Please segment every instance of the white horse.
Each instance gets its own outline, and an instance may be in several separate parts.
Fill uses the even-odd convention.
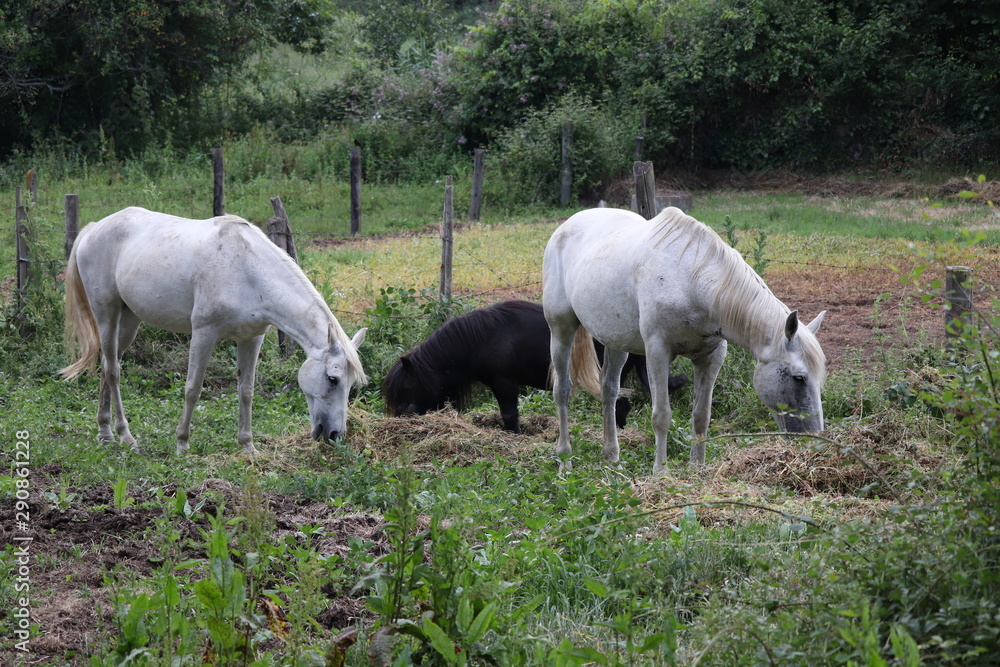
[[[606,347],[602,379],[604,455],[610,462],[618,462],[619,450],[615,421],[615,407],[621,369],[628,353],[645,355],[649,373],[655,441],[654,475],[666,469],[667,436],[672,416],[667,389],[670,362],[679,354],[691,358],[694,364],[694,386],[692,463],[705,463],[705,437],[710,418],[713,387],[727,351],[727,339],[749,350],[755,357],[754,387],[759,397],[775,415],[780,429],[792,432],[820,432],[823,428],[821,389],[825,379],[825,357],[816,338],[825,310],[806,326],[800,326],[798,316],[777,299],[751,267],[711,229],[675,208],[667,208],[651,221],[622,209],[597,208],[576,213],[558,228],[548,242],[543,259],[543,308],[550,330],[559,435],[556,451],[563,469],[571,468],[567,410],[571,384],[567,370],[571,354],[592,354],[593,345],[573,345],[574,334],[581,325]]]
[[[79,359],[60,373],[70,379],[90,368],[101,355],[100,395],[98,413],[99,437],[102,442],[115,442],[110,423],[113,402],[118,437],[134,451],[139,451],[123,410],[120,388],[120,360],[142,321],[165,330],[191,334],[185,404],[176,433],[178,455],[188,451],[191,421],[213,347],[222,339],[236,340],[239,407],[238,441],[248,453],[253,453],[251,419],[256,363],[265,332],[271,324],[290,334],[304,349],[306,358],[298,373],[299,384],[307,400],[314,439],[328,441],[345,436],[350,387],[367,381],[357,351],[364,338],[366,328],[349,338],[313,285],[289,256],[270,241],[257,227],[234,215],[194,221],[135,207],[122,210],[84,228],[73,246],[66,274],[66,332],[69,349],[79,352]]]

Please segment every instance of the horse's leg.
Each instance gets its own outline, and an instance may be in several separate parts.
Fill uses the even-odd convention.
[[[605,347],[604,358],[602,367],[601,396],[604,440],[603,453],[606,460],[611,463],[618,463],[620,451],[617,436],[616,411],[620,390],[622,369],[628,357],[628,353]]]
[[[570,359],[575,331],[579,324],[571,327],[563,325],[555,326],[550,321],[550,351],[553,368],[553,398],[555,403],[559,425],[559,434],[556,449],[556,454],[560,459],[559,470],[572,470],[571,456],[572,450],[569,437],[568,418],[568,406],[572,386],[570,376]]]
[[[194,409],[201,393],[205,372],[213,349],[217,341],[217,337],[214,332],[203,328],[193,330],[189,355],[189,360],[187,376],[185,387],[185,402],[181,418],[176,433],[177,437],[176,452],[180,456],[189,450],[190,425]]]
[[[491,381],[490,385],[494,395],[498,401],[504,429],[511,432],[520,433],[518,403],[519,387],[517,383],[508,378],[496,378]]]
[[[237,367],[239,407],[238,441],[247,453],[253,454],[255,450],[252,440],[252,402],[254,393],[255,377],[255,370],[259,352],[265,336],[258,336],[249,340],[237,342]]]
[[[92,305],[92,312],[98,324],[101,352],[99,402],[97,416],[100,442],[107,444],[116,442],[117,439],[111,427],[113,408],[118,408],[119,421],[121,419],[120,374],[120,356],[118,352],[119,330],[122,308],[122,303],[105,304],[99,302]],[[134,438],[129,442],[124,442],[135,449]],[[131,438],[126,422],[125,432]]]
[[[105,344],[105,338],[117,338],[116,334],[105,334],[102,330],[101,337],[101,358],[99,399],[97,417],[99,432],[98,436],[101,443],[107,444],[114,443],[117,439],[111,427],[112,413],[112,394],[118,392],[118,384],[120,380],[120,366],[116,349],[117,343]]]
[[[140,324],[138,317],[127,307],[123,307],[118,319],[117,344],[116,358],[119,371],[118,378],[113,395],[116,417],[116,430],[122,444],[129,445],[134,452],[139,452],[135,437],[131,434],[129,424],[125,414],[120,391],[120,363],[126,349],[131,345],[135,338]]]
[[[651,420],[654,432],[655,452],[653,475],[661,474],[667,470],[667,451],[668,435],[672,417],[669,395],[669,379],[670,367],[673,357],[672,351],[665,343],[646,340],[646,360],[652,405]]]
[[[694,396],[692,412],[693,439],[690,457],[690,463],[705,464],[705,438],[710,420],[711,406],[715,382],[725,359],[727,352],[727,342],[723,339],[718,346],[710,352],[694,359]]]

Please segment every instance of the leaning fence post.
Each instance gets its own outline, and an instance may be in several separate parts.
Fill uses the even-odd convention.
[[[274,217],[270,218],[267,223],[268,234],[273,243],[288,254],[298,264],[297,253],[287,214],[279,197],[272,197],[270,200],[275,213]],[[291,353],[292,347],[287,345],[285,332],[278,329],[278,341],[280,353],[285,356]]]
[[[350,150],[350,232],[352,236],[356,235],[360,232],[361,222],[361,180],[362,176],[361,169],[361,150],[359,146],[352,146]]]
[[[968,328],[973,325],[975,312],[973,307],[972,292],[969,284],[972,268],[963,266],[947,266],[946,271],[946,278],[945,293],[947,304],[945,311],[945,333],[949,346],[953,343],[952,339],[960,337]]]
[[[78,194],[65,194],[65,209],[64,213],[65,223],[65,254],[68,259],[79,230],[79,215]]]
[[[213,181],[214,185],[213,208],[213,216],[221,216],[225,214],[224,197],[224,179],[223,148],[216,148],[212,150],[213,164]]]
[[[562,206],[568,206],[570,202],[573,178],[572,167],[573,120],[566,120],[563,125],[562,134],[561,163],[560,202]]]
[[[445,197],[441,231],[442,237],[442,255],[439,298],[446,310],[450,308],[452,298],[453,239],[453,195],[452,176],[448,175],[445,180]]]
[[[16,273],[16,316],[19,332],[22,337],[26,337],[25,307],[26,291],[30,276],[29,266],[30,262],[27,238],[28,231],[26,226],[27,218],[27,213],[22,203],[22,191],[20,186],[16,187],[15,199]]]
[[[634,161],[633,166],[633,173],[635,192],[635,206],[634,210],[648,220],[656,216],[655,177],[652,162]]]
[[[484,175],[485,150],[477,147],[474,151],[473,177],[469,217],[470,221],[479,221],[480,215]]]

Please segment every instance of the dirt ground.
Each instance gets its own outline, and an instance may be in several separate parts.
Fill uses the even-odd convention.
[[[0,647],[0,662],[86,664],[88,648],[114,630],[110,591],[104,575],[124,569],[139,577],[150,575],[158,565],[159,549],[149,537],[162,511],[143,506],[149,498],[137,497],[132,508],[114,509],[110,487],[71,489],[74,496],[63,503],[54,503],[43,494],[57,488],[61,471],[57,465],[33,471],[31,493],[31,607],[32,621],[40,631],[30,639],[31,654],[22,655],[12,650],[8,641]],[[943,311],[924,304],[900,284],[897,272],[870,270],[860,272],[811,267],[770,271],[767,279],[777,296],[799,312],[807,322],[822,310],[828,311],[819,335],[832,373],[848,364],[861,365],[878,355],[882,346],[898,344],[903,337],[938,347],[945,336]],[[267,502],[275,517],[274,540],[295,534],[302,524],[322,525],[325,530],[321,553],[347,553],[350,536],[369,540],[375,553],[386,549],[382,517],[296,498],[268,496]],[[362,621],[366,613],[359,598],[331,596],[328,607],[317,620],[332,633]],[[187,490],[192,505],[204,499],[207,511],[219,503],[238,504],[237,494],[225,480],[210,480],[201,487]],[[15,518],[11,502],[0,507],[0,542],[13,545]],[[178,521],[174,524],[197,543],[202,544],[198,523]],[[405,421],[385,428],[408,428]],[[13,563],[3,563],[4,571],[12,572]],[[188,558],[202,557],[203,553],[189,553]]]

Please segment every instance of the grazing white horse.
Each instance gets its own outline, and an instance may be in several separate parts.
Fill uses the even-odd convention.
[[[111,427],[112,403],[116,414],[115,427],[121,442],[139,451],[123,410],[120,388],[120,358],[134,339],[141,321],[169,331],[191,334],[184,409],[176,433],[178,455],[188,451],[191,421],[212,350],[220,339],[236,340],[239,407],[238,441],[249,454],[254,452],[251,428],[252,402],[257,358],[267,327],[273,325],[288,333],[305,350],[306,358],[298,373],[299,384],[306,397],[314,439],[329,441],[345,436],[350,387],[367,381],[357,351],[367,329],[349,339],[323,299],[295,262],[253,225],[233,215],[203,220],[191,220],[130,207],[83,228],[72,249],[66,274],[66,330],[68,347],[79,351],[79,360],[60,371],[68,379],[88,370],[101,355],[101,376],[98,415],[100,441],[115,442]]]
[[[543,257],[543,308],[550,330],[559,434],[556,453],[562,457],[561,469],[571,468],[567,410],[570,391],[568,368],[571,354],[592,354],[593,345],[573,345],[575,332],[581,325],[606,347],[602,379],[604,457],[617,463],[619,454],[615,418],[620,372],[628,353],[645,355],[649,374],[655,442],[654,475],[666,469],[667,436],[672,416],[667,389],[670,362],[679,354],[691,358],[694,364],[694,386],[692,463],[705,463],[705,444],[714,384],[727,352],[727,339],[749,350],[757,360],[753,385],[762,402],[775,414],[780,429],[791,432],[820,432],[823,428],[821,388],[825,380],[825,357],[816,338],[825,310],[806,326],[800,326],[797,314],[782,303],[738,253],[709,228],[675,208],[667,208],[651,220],[621,209],[597,208],[575,213],[552,234]]]

